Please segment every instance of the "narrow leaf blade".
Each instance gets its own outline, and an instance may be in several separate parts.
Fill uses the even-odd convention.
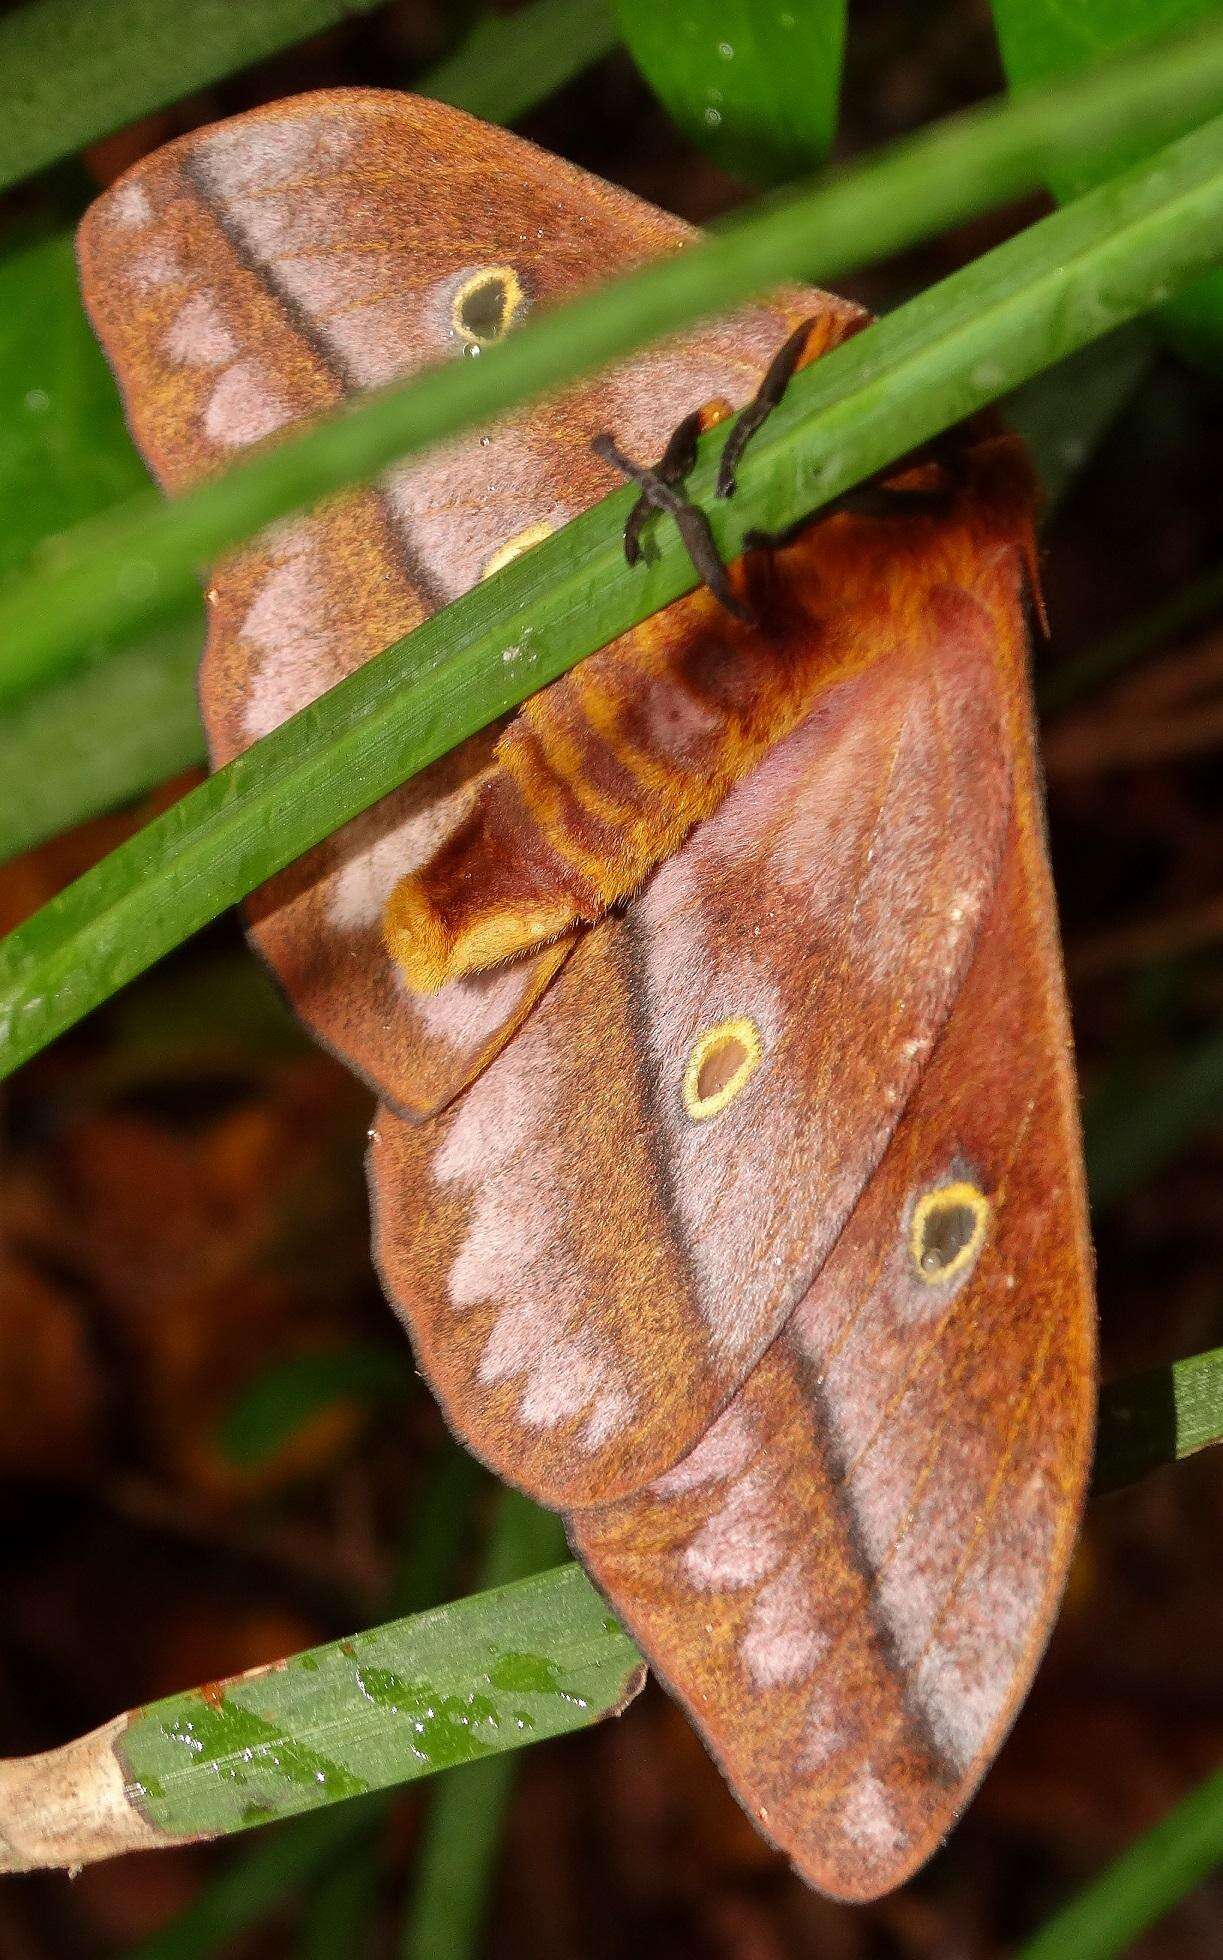
[[[661,529],[654,561],[629,570],[620,543],[632,492],[612,496],[485,581],[238,758],[69,888],[0,946],[0,1067],[8,1072],[217,913],[441,753],[694,584],[694,573],[677,539]],[[1215,253],[1223,208],[1223,117],[1161,153],[1159,171],[1141,168],[1033,227],[870,328],[800,375],[750,451],[735,499],[711,507],[715,541],[726,558],[740,552],[748,529],[781,530],[951,424],[1145,308],[1155,287],[1197,272]],[[725,428],[706,438],[692,482],[694,495],[708,498]],[[639,275],[604,293],[602,311],[642,285]]]
[[[687,0],[678,11],[658,6],[655,0],[616,0],[624,39],[640,70],[680,128],[732,174],[752,183],[779,183],[817,166],[829,152],[836,126],[845,31],[845,0],[795,0],[788,7],[771,0]]]

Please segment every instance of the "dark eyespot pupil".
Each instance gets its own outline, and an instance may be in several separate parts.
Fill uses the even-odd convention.
[[[959,1203],[931,1206],[922,1222],[922,1235],[920,1261],[923,1271],[936,1274],[948,1267],[971,1240],[976,1226],[976,1218],[971,1206]]]
[[[705,1058],[699,1069],[696,1087],[699,1100],[705,1101],[719,1094],[733,1079],[747,1059],[747,1048],[736,1036],[728,1036],[716,1045]]]
[[[491,276],[480,284],[472,287],[462,298],[459,309],[459,322],[462,328],[475,339],[482,341],[495,341],[504,330],[507,305],[506,283],[500,276]]]

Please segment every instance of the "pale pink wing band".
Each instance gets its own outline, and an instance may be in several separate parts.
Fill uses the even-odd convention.
[[[381,1115],[369,1158],[376,1209],[375,1249],[386,1286],[411,1331],[420,1361],[458,1433],[504,1476],[564,1508],[632,1492],[689,1448],[737,1388],[809,1287],[874,1172],[960,987],[1001,860],[1012,794],[1003,703],[1023,659],[1014,562],[1001,557],[983,571],[979,595],[943,590],[909,640],[826,694],[798,733],[776,747],[617,920],[592,931],[520,1035],[426,1135]],[[738,1027],[760,1060],[735,1101],[705,1116],[690,1109],[693,1063],[709,1030]]]
[[[93,206],[80,229],[80,260],[89,310],[123,389],[133,434],[161,480],[175,491],[351,397],[479,347],[462,322],[488,325],[462,298],[484,269],[500,271],[513,321],[689,239],[686,227],[521,141],[441,105],[387,92],[352,90],[295,98],[179,139],[139,164]],[[200,699],[214,762],[223,763],[467,588],[517,538],[560,526],[619,481],[590,451],[590,438],[609,426],[638,455],[659,452],[676,421],[711,395],[747,400],[791,320],[783,309],[758,307],[702,328],[585,386],[387,473],[378,485],[278,527],[215,569]],[[380,804],[261,891],[251,909],[256,940],[308,1025],[397,1106],[418,1117],[448,1101],[517,1027],[566,955],[561,945],[487,978],[454,983],[425,1005],[409,993],[381,943],[381,910],[390,891],[459,821],[490,746],[477,740]]]
[[[1049,961],[1051,906],[1040,840],[1017,819],[1005,869],[963,991],[882,1165],[801,1307],[730,1405],[689,1456],[640,1496],[570,1518],[573,1545],[700,1728],[747,1809],[812,1882],[838,1897],[869,1898],[900,1884],[930,1854],[973,1792],[1029,1685],[1063,1587],[1090,1458],[1094,1375],[1091,1273],[1060,978]],[[975,1188],[987,1204],[980,1241],[959,1269],[926,1273],[915,1256],[914,1215],[928,1193]]]

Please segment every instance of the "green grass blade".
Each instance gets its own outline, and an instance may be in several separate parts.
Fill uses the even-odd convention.
[[[371,1840],[353,1846],[344,1856],[332,1860],[330,1868],[310,1890],[296,1947],[298,1960],[336,1960],[344,1954],[365,1955],[375,1950],[378,1907],[378,1866],[377,1845]]]
[[[1106,685],[1142,657],[1157,650],[1223,611],[1223,564],[1219,564],[1173,590],[1155,606],[1105,635],[1047,677],[1040,688],[1040,706],[1045,714],[1057,714],[1090,692]]]
[[[0,861],[136,796],[173,773],[205,761],[205,747],[196,704],[195,680],[204,622],[152,628],[141,642],[26,696],[0,717],[0,779],[7,787],[0,809]],[[1045,493],[1044,514],[1049,516],[1147,370],[1151,337],[1136,325],[1110,337],[1043,374],[1003,404],[1005,415],[1027,442]],[[1052,676],[1051,699],[1064,678],[1061,670]]]
[[[1107,143],[1122,126],[1137,126],[1149,137],[1223,105],[1222,29],[1038,96],[991,105],[941,124],[797,195],[768,201],[693,248],[531,322],[477,363],[452,362],[402,387],[370,397],[167,506],[149,493],[109,519],[73,531],[40,556],[28,578],[0,599],[0,699],[11,699],[80,657],[80,642],[102,630],[136,626],[193,589],[196,568],[259,528],[335,490],[615,358],[705,313],[721,311],[789,276],[822,277],[880,258],[936,228],[1030,189],[1070,143]],[[1009,386],[1148,304],[1169,281],[1198,271],[1218,252],[1217,234],[1209,241],[1152,164],[1145,177],[1123,180],[1122,203],[1146,195],[1167,229],[1160,274],[1134,295],[1119,264],[1120,293],[1098,280],[1093,299],[1099,318],[1065,337],[1046,321],[1047,347],[1032,351],[1005,380]],[[1187,161],[1178,151],[1177,188]]]
[[[373,11],[381,0],[203,0],[29,0],[0,19],[0,188],[29,175],[94,140],[189,93],[352,16]]]
[[[470,1766],[444,1780],[436,1794],[422,1843],[416,1888],[404,1922],[400,1948],[401,1960],[465,1960],[477,1955],[518,1766],[516,1756],[505,1754]]]
[[[339,1863],[363,1858],[386,1817],[387,1798],[375,1795],[305,1816],[274,1828],[244,1850],[198,1892],[181,1915],[127,1956],[127,1960],[208,1960],[307,1887],[312,1878],[333,1876]],[[400,1617],[432,1607],[453,1583],[474,1493],[485,1474],[473,1459],[447,1439],[416,1493],[405,1541],[403,1564],[386,1607]]]
[[[1156,341],[1145,322],[1136,322],[1092,344],[1027,385],[1001,405],[1008,424],[1026,441],[1043,493],[1042,516],[1048,520],[1147,375],[1156,357]]]
[[[459,48],[414,85],[420,93],[461,108],[492,122],[512,123],[612,50],[618,40],[618,30],[607,0],[536,0],[511,15],[485,14],[476,20]]]
[[[1223,1863],[1223,1770],[1209,1777],[1021,1949],[1016,1960],[1106,1960],[1128,1953],[1138,1936]]]
[[[1094,1479],[1096,1491],[1112,1490],[1138,1480],[1153,1470],[1223,1442],[1223,1347],[1106,1386],[1101,1395],[1100,1436]]]
[[[618,492],[481,584],[237,759],[62,893],[0,947],[0,1073],[10,1071],[209,919],[435,757],[694,584],[692,569],[669,527],[658,527],[653,561],[629,571],[620,540],[633,492]],[[710,508],[715,539],[726,556],[740,550],[746,530],[783,527],[1146,306],[1154,288],[1197,271],[1216,249],[1223,212],[1223,117],[1162,152],[1158,169],[1141,168],[1038,224],[859,335],[800,375],[748,454],[736,498]],[[692,482],[695,495],[708,498],[725,427],[707,437]]]
[[[196,704],[195,681],[204,622],[152,628],[142,641],[23,698],[0,717],[0,779],[7,787],[0,809],[0,862],[142,793],[171,774],[204,761],[205,747]],[[1007,419],[1025,437],[1045,493],[1044,514],[1052,514],[1078,468],[1086,463],[1114,417],[1139,384],[1151,359],[1149,333],[1134,325],[1049,370],[1003,404]],[[1063,670],[1042,684],[1041,705],[1062,700]],[[1179,594],[1167,604],[1180,622]]]
[[[469,1765],[460,1775],[446,1778],[432,1799],[423,1833],[412,1900],[404,1922],[401,1950],[403,1960],[467,1960],[477,1952],[517,1769],[515,1755],[507,1754]],[[517,1492],[502,1492],[480,1579],[483,1586],[503,1584],[540,1569],[565,1553],[565,1538],[559,1518],[529,1502]]]
[[[1160,36],[1218,16],[1218,0],[1105,0],[1079,0],[1071,7],[1062,0],[991,0],[1001,53],[1009,82],[1018,89],[1045,85],[1054,79],[1086,72],[1116,53],[1159,42]],[[1223,269],[1218,269],[1160,310],[1160,322],[1171,342],[1218,372],[1223,358]],[[1048,176],[1051,188],[1062,198],[1077,194],[1141,158],[1145,148],[1140,131],[1121,130],[1107,150],[1074,157]]]
[[[453,1590],[455,1574],[467,1548],[466,1528],[477,1494],[491,1481],[484,1467],[446,1435],[440,1444],[430,1472],[416,1494],[403,1549],[388,1590],[387,1611],[400,1619],[428,1609]]]
[[[378,1798],[368,1798],[306,1816],[270,1830],[205,1886],[176,1920],[129,1951],[124,1960],[215,1960],[247,1929],[260,1923],[340,1860],[358,1855],[383,1813]]]
[[[269,1671],[169,1697],[127,1716],[112,1742],[127,1784],[148,1824],[167,1836],[225,1834],[467,1763],[487,1763],[502,1754],[617,1714],[640,1686],[644,1670],[635,1649],[575,1563],[290,1658]],[[141,1950],[140,1960],[175,1960],[205,1952],[210,1928],[218,1939],[249,1925],[300,1884],[309,1859],[349,1839],[318,1817],[308,1838],[282,1837],[275,1857],[258,1854],[222,1878],[175,1926]],[[95,1789],[113,1787],[108,1766],[113,1731],[71,1746],[72,1777],[60,1776],[53,1758],[37,1789],[21,1791],[22,1823],[28,1829],[36,1802],[38,1825],[71,1855],[104,1856],[107,1848],[90,1829]],[[1201,1447],[1216,1439],[1222,1402],[1218,1353],[1174,1364],[1181,1442]],[[513,1535],[499,1535],[488,1575],[502,1579],[515,1558],[550,1556],[557,1522],[516,1496],[505,1496],[516,1517]],[[1162,1903],[1150,1908],[1152,1917],[1199,1873],[1180,1839],[1143,1866]],[[1121,1412],[1147,1393],[1133,1383],[1109,1393],[1102,1407],[1100,1460],[1120,1461],[1133,1427]],[[1112,1946],[1032,1948],[1029,1959],[1120,1950]],[[6,1817],[0,1809],[0,1871],[17,1867],[3,1852]],[[364,1832],[379,1813],[367,1809],[360,1820]],[[426,1532],[436,1537],[433,1511]]]
[[[836,128],[845,33],[846,0],[805,0],[790,7],[779,7],[774,0],[686,0],[680,15],[652,0],[616,0],[617,15],[630,53],[650,85],[683,132],[732,174],[750,183],[778,183],[814,168],[828,154]]]

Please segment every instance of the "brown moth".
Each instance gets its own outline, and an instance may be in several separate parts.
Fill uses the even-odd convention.
[[[1074,1086],[1033,749],[1022,604],[1031,497],[1013,444],[980,429],[865,500],[712,578],[738,617],[704,588],[633,631],[377,806],[264,888],[251,908],[251,932],[302,1018],[383,1097],[369,1158],[378,1266],[452,1426],[498,1473],[565,1514],[574,1548],[699,1728],[744,1805],[808,1880],[839,1898],[873,1897],[912,1874],[952,1824],[991,1761],[1031,1679],[1063,1586],[1090,1457],[1094,1322]],[[347,90],[280,103],[169,144],[99,199],[80,232],[83,288],[145,455],[172,491],[343,400],[443,359],[477,355],[532,312],[691,238],[684,226],[505,133],[405,95]],[[200,696],[214,761],[223,763],[424,617],[616,485],[615,457],[665,460],[646,491],[680,513],[678,428],[752,404],[782,343],[812,358],[864,324],[852,305],[802,290],[713,321],[277,528],[215,570]]]

